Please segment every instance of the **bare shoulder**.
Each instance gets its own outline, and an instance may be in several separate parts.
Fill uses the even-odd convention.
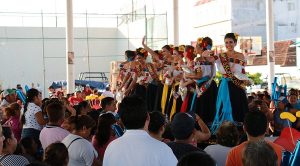
[[[241,60],[245,60],[245,58],[244,54],[240,53],[241,52],[236,52],[235,57],[236,58]]]

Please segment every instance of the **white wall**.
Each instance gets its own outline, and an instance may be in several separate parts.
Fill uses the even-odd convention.
[[[223,39],[225,34],[232,31],[231,6],[231,0],[213,0],[213,1],[203,4],[195,6],[195,1],[189,1],[189,3],[186,1],[180,1],[180,6],[179,4],[180,12],[179,10],[180,16],[180,21],[179,19],[180,26],[179,31],[180,29],[180,39],[183,44],[190,44],[191,41],[196,41],[198,37],[203,37],[208,36],[213,39],[215,45],[223,44]]]
[[[31,85],[31,83],[40,84],[42,89],[45,90],[54,80],[65,80],[66,76],[65,59],[65,32],[64,28],[44,28],[44,41],[41,28],[28,28],[22,27],[18,28],[14,27],[0,27],[0,59],[1,65],[0,80],[3,88],[14,88],[19,82],[23,85]],[[109,72],[110,66],[110,62],[115,60],[118,61],[124,59],[123,52],[127,50],[130,42],[117,28],[89,28],[88,32],[89,40],[89,48],[88,50],[87,37],[87,32],[86,28],[74,28],[75,74],[76,78],[80,72],[88,72],[88,53],[90,58],[90,71],[97,72]],[[115,40],[119,38],[122,38],[117,42]]]

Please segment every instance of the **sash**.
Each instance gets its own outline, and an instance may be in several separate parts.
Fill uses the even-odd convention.
[[[198,92],[196,91],[195,90],[193,97],[190,109],[189,111],[192,112],[196,111],[195,110],[195,103]],[[203,84],[207,84],[207,83],[209,79],[209,77],[207,76],[205,77],[204,77],[196,81],[196,85],[197,84],[196,86],[197,88],[197,85],[202,84],[200,83],[207,82]],[[206,89],[202,88],[202,92],[208,90]],[[200,86],[203,87],[203,86],[204,85]],[[199,91],[201,89],[200,87]],[[208,85],[210,85],[209,83]],[[202,96],[202,93],[201,94]]]
[[[223,67],[226,73],[233,83],[237,86],[243,89],[245,89],[245,87],[249,84],[246,81],[240,80],[236,77],[235,77],[233,73],[231,72],[229,63],[229,59],[226,53],[222,53],[221,55],[220,53],[220,60]]]
[[[180,97],[176,94],[177,96],[178,97],[173,96],[172,98],[171,95],[172,97],[173,93],[176,93],[176,92],[175,87],[179,85],[179,83],[175,83],[174,85],[173,83],[172,90],[170,96],[170,99],[169,100],[173,99],[173,103],[171,109],[169,117],[170,122],[173,116],[176,112],[177,102],[177,98]]]
[[[219,89],[217,98],[216,107],[216,114],[213,122],[211,128],[212,133],[215,134],[217,130],[224,120],[230,121],[233,122],[232,110],[230,98],[229,89],[228,84],[229,78],[222,78],[221,84],[219,85]],[[223,106],[222,111],[221,108],[222,104]]]
[[[169,88],[167,84],[164,84],[162,95],[161,104],[162,113],[165,114],[165,106],[167,101],[168,89]]]
[[[155,74],[155,70],[152,64],[151,66],[151,63],[147,63],[146,65],[147,69],[148,67],[149,73],[152,78],[153,79],[157,80],[158,77],[156,73]]]

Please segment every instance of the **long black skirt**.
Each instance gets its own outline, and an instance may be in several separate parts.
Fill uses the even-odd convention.
[[[229,94],[231,103],[233,120],[236,122],[243,122],[246,114],[249,110],[248,108],[248,104],[246,92],[245,90],[237,86],[231,81],[228,82]],[[222,105],[221,108],[222,110]]]
[[[147,103],[147,110],[150,112],[154,111],[158,111],[161,112],[161,98],[163,86],[160,82],[151,82],[147,87],[146,97]]]
[[[228,85],[229,86],[230,100],[231,100],[232,112],[234,121],[241,122],[243,122],[246,114],[249,111],[248,106],[247,95],[245,90],[237,86],[233,83],[230,81]]]
[[[176,111],[174,115],[171,115],[171,113],[173,105],[174,99],[173,101],[174,97],[173,94],[171,97],[170,95],[168,101],[167,105],[166,114],[169,118],[171,121],[172,117],[170,116],[174,116],[176,113],[180,112],[182,103],[182,100],[180,96],[178,94],[178,98],[174,98],[176,99]],[[178,92],[179,86],[178,84],[176,87],[175,85],[175,92]],[[172,88],[171,86],[170,89]]]
[[[213,122],[216,112],[216,104],[218,89],[216,82],[213,80],[210,85],[208,89],[198,98],[196,99],[195,106],[195,113],[197,113],[202,119],[206,124]]]
[[[146,98],[147,94],[146,96],[147,89],[146,86],[138,84],[132,89],[132,91],[131,95],[137,96],[144,100],[146,104],[146,101],[147,103]]]

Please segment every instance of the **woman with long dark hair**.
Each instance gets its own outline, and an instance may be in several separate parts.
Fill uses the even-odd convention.
[[[246,76],[245,69],[246,61],[245,63],[245,58],[243,54],[235,51],[234,49],[237,44],[238,35],[235,33],[226,33],[224,40],[227,51],[219,55],[214,57],[216,61],[215,61],[217,65],[219,72],[223,75],[219,86],[216,108],[216,115],[212,127],[214,133],[224,120],[239,123],[243,122],[244,117],[248,110],[247,98],[246,94],[245,87],[251,84],[252,81]]]
[[[42,111],[41,107],[42,103],[42,97],[40,92],[36,89],[31,88],[33,89],[28,90],[26,94],[26,102],[21,112],[23,112],[21,119],[21,121],[23,124],[23,128],[21,136],[23,138],[28,137],[32,137],[37,141],[39,141],[39,136],[40,132],[42,129],[43,125],[47,125],[47,120],[45,120]]]
[[[97,130],[95,136],[93,136],[92,142],[95,149],[97,150],[98,154],[98,158],[101,160],[103,160],[105,150],[109,143],[115,139],[116,139],[116,137],[113,128],[112,130],[112,125],[116,123],[116,121],[114,115],[111,113],[104,113],[99,116]]]

